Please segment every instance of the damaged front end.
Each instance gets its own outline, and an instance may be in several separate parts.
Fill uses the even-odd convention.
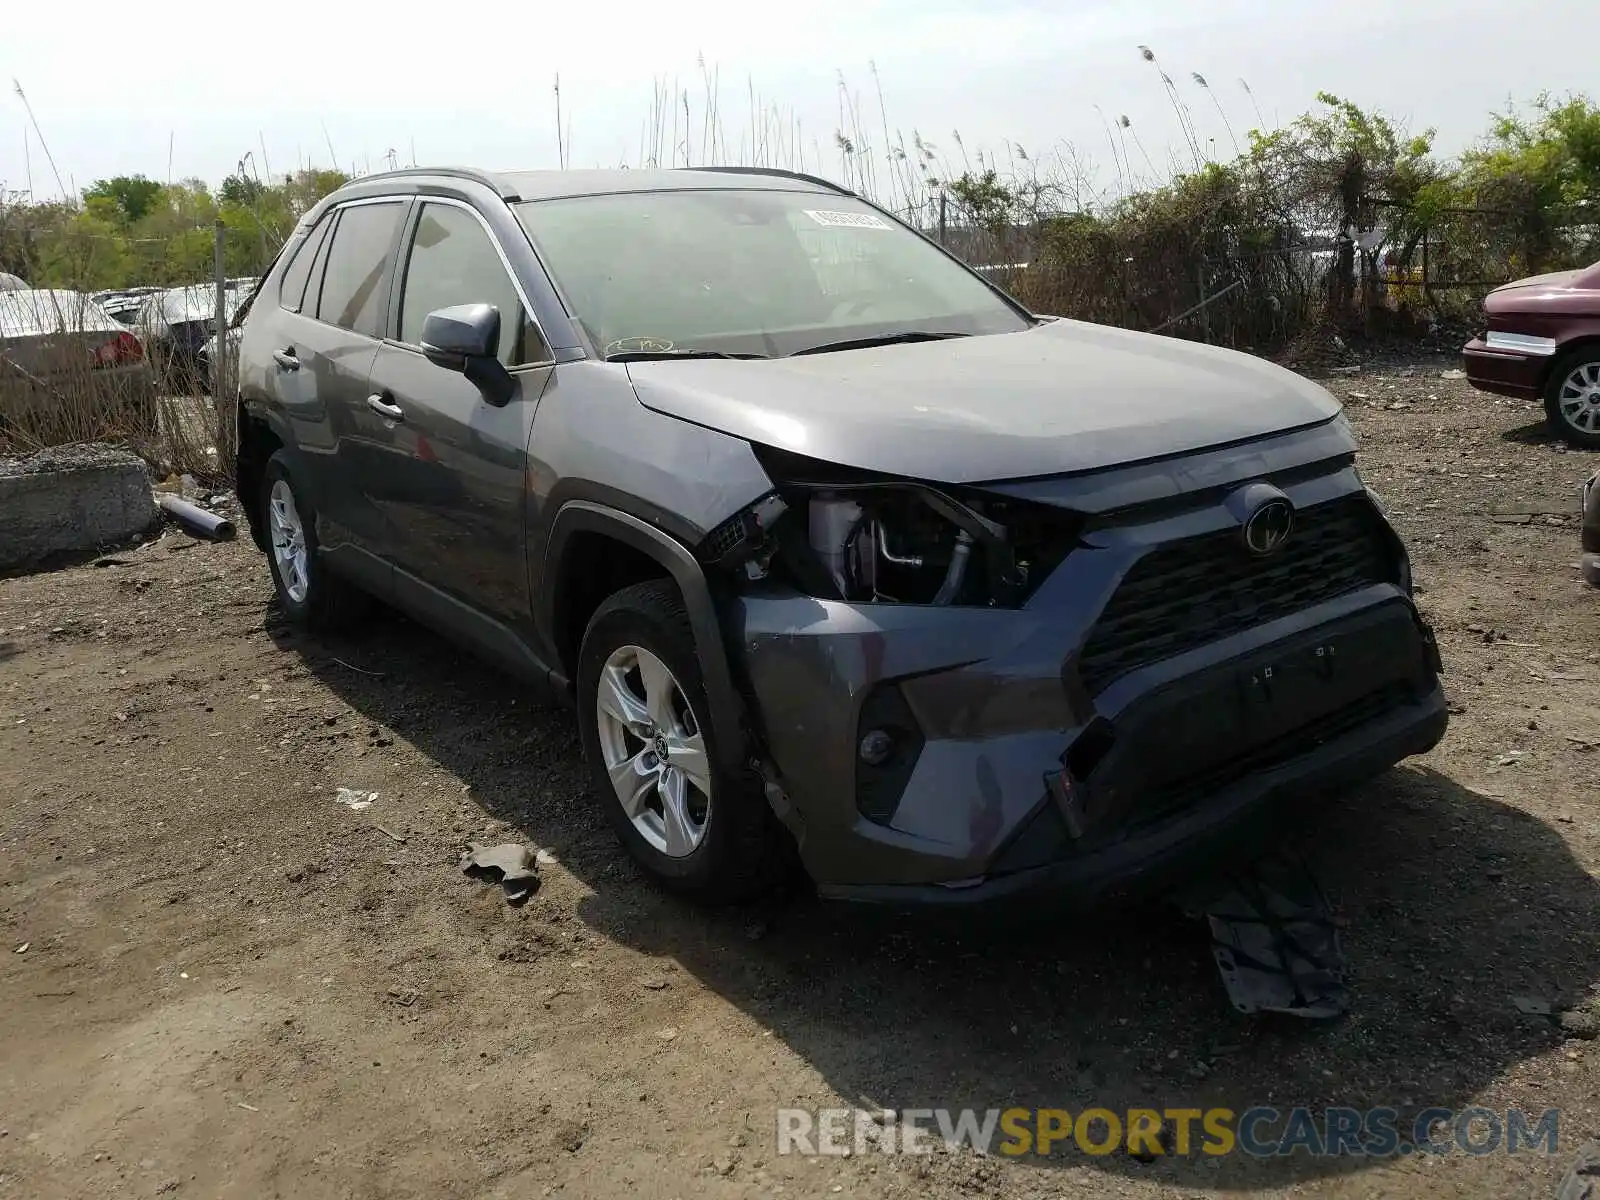
[[[700,549],[703,561],[755,583],[773,577],[809,596],[846,602],[1016,608],[1072,548],[1079,523],[1067,512],[1021,501],[824,464],[785,452],[756,447],[757,458],[776,484],[774,490],[711,532]]]
[[[895,903],[965,903],[1047,890],[1084,899],[1163,877],[1188,861],[1245,847],[1245,825],[1276,804],[1361,779],[1435,743],[1445,727],[1436,649],[1411,600],[1404,550],[1354,472],[1348,433],[1328,426],[1313,435],[1284,435],[1256,448],[1081,475],[981,485],[953,485],[883,476],[757,447],[774,489],[710,533],[698,555],[720,589],[725,627],[760,742],[770,798],[796,835],[805,864],[824,894]],[[1266,501],[1282,505],[1293,531],[1263,554],[1241,541],[1244,525]]]

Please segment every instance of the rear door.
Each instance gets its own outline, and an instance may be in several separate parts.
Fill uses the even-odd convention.
[[[300,436],[321,546],[357,571],[376,565],[390,539],[383,516],[367,502],[359,479],[387,454],[388,433],[382,420],[366,406],[367,383],[387,313],[395,252],[410,202],[406,197],[353,201],[330,213],[332,224],[315,252],[298,305],[286,289],[274,327],[271,367],[289,416]],[[297,276],[298,260],[284,278],[287,285]],[[369,562],[350,562],[351,552]]]
[[[531,619],[524,551],[525,465],[535,407],[552,371],[550,353],[492,230],[471,204],[452,198],[420,196],[408,228],[394,306],[393,335],[379,350],[370,374],[372,401],[390,412],[395,454],[389,468],[364,477],[372,505],[385,514],[395,537],[391,558],[398,570],[509,627],[525,631]],[[517,394],[504,407],[491,406],[462,374],[433,365],[420,352],[422,324],[429,311],[469,302],[495,305],[501,320],[500,358],[518,384]]]

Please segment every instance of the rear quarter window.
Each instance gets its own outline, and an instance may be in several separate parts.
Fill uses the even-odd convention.
[[[331,215],[325,214],[296,249],[283,274],[279,295],[280,306],[290,311],[299,312],[302,306],[313,263],[332,223]]]

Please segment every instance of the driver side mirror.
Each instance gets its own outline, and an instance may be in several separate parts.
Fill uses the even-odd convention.
[[[421,341],[421,351],[429,361],[446,370],[459,371],[477,387],[486,402],[497,407],[506,405],[516,392],[516,382],[497,357],[500,331],[500,313],[494,305],[478,303],[446,307],[429,312],[424,320]]]

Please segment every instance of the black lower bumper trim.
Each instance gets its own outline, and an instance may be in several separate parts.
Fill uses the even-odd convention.
[[[1271,842],[1279,818],[1305,812],[1310,802],[1374,777],[1406,757],[1431,750],[1443,736],[1448,720],[1443,689],[1436,686],[1430,694],[1299,755],[1240,779],[1201,802],[1163,820],[1144,825],[1127,838],[1049,865],[960,885],[836,885],[819,887],[821,894],[832,899],[910,909],[933,907],[961,908],[1018,906],[1057,909],[1088,908],[1117,898],[1153,894],[1179,884],[1202,866],[1209,870],[1229,859],[1254,854]]]

